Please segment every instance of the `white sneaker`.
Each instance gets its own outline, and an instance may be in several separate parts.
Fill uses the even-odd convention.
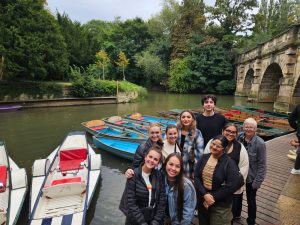
[[[290,151],[289,149],[289,154],[296,155],[296,151],[298,150],[294,149],[291,149]]]
[[[300,169],[297,170],[293,168],[291,171],[291,174],[300,175]]]

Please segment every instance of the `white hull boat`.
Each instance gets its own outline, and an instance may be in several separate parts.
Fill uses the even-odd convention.
[[[19,168],[15,162],[8,156],[4,142],[0,141],[0,225],[13,225],[17,222],[24,200],[26,196],[27,188],[27,175],[25,169]]]
[[[32,169],[33,175],[30,199],[30,205],[29,224],[34,225],[81,225],[85,223],[86,212],[90,204],[100,176],[101,156],[95,153],[91,147],[87,142],[85,133],[81,132],[70,132],[65,139],[61,146],[57,148],[45,159],[40,159],[35,161]]]

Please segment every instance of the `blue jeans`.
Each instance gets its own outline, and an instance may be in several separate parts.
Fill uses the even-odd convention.
[[[251,183],[246,183],[246,192],[248,208],[248,213],[247,224],[250,225],[255,225],[256,213],[257,209],[256,202],[256,195],[257,189],[253,189],[252,185],[252,181]]]

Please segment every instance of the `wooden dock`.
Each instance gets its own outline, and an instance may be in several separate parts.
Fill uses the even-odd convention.
[[[290,171],[295,163],[287,158],[288,150],[294,148],[289,145],[289,140],[295,136],[295,133],[283,136],[270,140],[266,142],[267,150],[267,171],[266,178],[261,187],[257,193],[257,214],[256,225],[279,225],[284,223],[280,219],[279,212],[279,208],[277,202],[286,183],[290,175]],[[245,192],[244,193],[243,206],[242,217],[240,221],[234,222],[235,225],[242,224],[247,224],[246,220],[247,216],[247,204]],[[198,225],[198,219],[195,218],[192,224]]]

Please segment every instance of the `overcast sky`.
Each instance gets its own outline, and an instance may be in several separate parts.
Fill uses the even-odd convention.
[[[75,20],[80,22],[85,23],[93,19],[100,20],[109,21],[113,21],[118,15],[123,20],[139,17],[147,21],[152,15],[159,13],[162,7],[162,0],[47,0],[48,4],[48,7],[54,15],[57,9],[61,13],[65,12],[73,21]],[[205,3],[209,5],[213,5],[216,0],[205,0]]]

